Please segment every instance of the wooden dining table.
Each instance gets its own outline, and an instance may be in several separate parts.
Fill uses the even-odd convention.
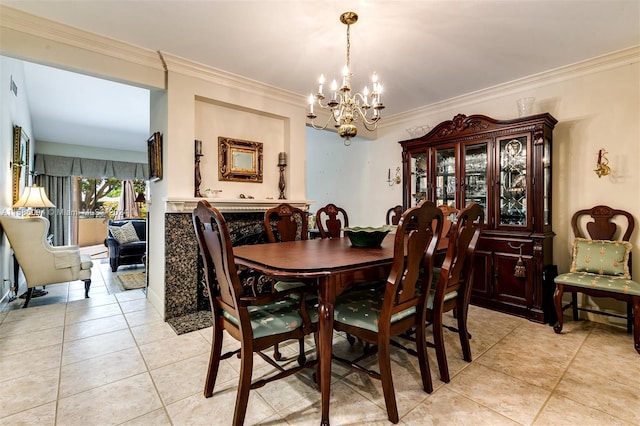
[[[334,306],[337,295],[350,285],[365,278],[380,279],[388,272],[393,260],[394,234],[388,234],[379,248],[352,247],[348,238],[318,239],[234,247],[234,255],[237,264],[244,265],[264,274],[280,279],[289,279],[313,281],[317,282],[318,300],[318,331],[319,383],[321,392],[322,410],[321,424],[329,426],[329,414]]]
[[[388,275],[393,259],[395,234],[388,234],[379,248],[370,248],[352,247],[349,238],[318,239],[266,244],[250,245],[234,247],[234,256],[237,263],[278,279],[316,281],[318,296],[318,353],[320,369],[318,379],[321,392],[322,415],[321,425],[329,425],[329,411],[334,311],[335,298],[351,285],[359,282],[385,279]]]

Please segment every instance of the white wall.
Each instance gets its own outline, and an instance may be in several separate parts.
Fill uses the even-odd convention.
[[[28,102],[26,95],[26,87],[22,62],[11,58],[0,56],[0,173],[2,177],[0,185],[0,215],[12,210],[12,170],[8,165],[13,159],[13,125],[19,125],[30,138],[30,164],[33,164],[33,136]],[[13,276],[10,258],[10,246],[2,233],[0,239],[0,289],[0,302],[7,297],[11,283],[4,280],[13,280]],[[10,84],[12,78],[17,87],[17,96],[10,91]]]

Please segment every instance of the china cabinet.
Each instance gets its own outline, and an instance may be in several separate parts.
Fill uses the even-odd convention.
[[[438,205],[446,204],[460,209],[472,202],[480,204],[485,211],[486,222],[477,247],[471,303],[543,322],[543,271],[552,264],[551,183],[551,157],[552,133],[557,120],[547,113],[510,120],[496,120],[486,116],[458,114],[451,120],[440,123],[424,136],[399,142],[403,148],[404,208],[414,206],[424,199],[432,200]]]

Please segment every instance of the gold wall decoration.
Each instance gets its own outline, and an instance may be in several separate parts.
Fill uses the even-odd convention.
[[[30,139],[22,129],[20,126],[14,125],[13,130],[13,154],[11,163],[12,171],[12,204],[15,204],[19,198],[22,190],[29,185],[30,159]]]
[[[226,137],[218,137],[218,144],[219,163],[218,172],[218,177],[220,181],[229,181],[248,182],[263,183],[263,143],[234,139]]]

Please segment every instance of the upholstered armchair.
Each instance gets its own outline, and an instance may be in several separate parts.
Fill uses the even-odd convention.
[[[142,219],[129,219],[111,220],[111,218],[108,222],[107,238],[105,240],[105,244],[109,249],[110,264],[112,272],[116,272],[119,266],[124,265],[143,264],[146,253],[146,220]]]
[[[25,302],[23,307],[27,307],[35,287],[81,280],[85,282],[85,297],[89,297],[88,295],[91,283],[91,268],[93,264],[91,260],[80,256],[80,252],[78,246],[52,246],[47,241],[47,236],[49,229],[49,220],[43,217],[32,217],[0,216],[0,224],[14,252],[15,257],[26,279],[27,291]]]

